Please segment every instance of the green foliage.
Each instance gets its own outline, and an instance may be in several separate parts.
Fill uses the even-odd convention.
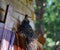
[[[45,4],[46,4],[46,7],[45,7],[45,13],[43,15],[44,18],[43,18],[43,23],[40,21],[40,24],[38,22],[36,22],[37,24],[36,25],[36,29],[39,30],[38,28],[39,28],[39,26],[42,23],[44,25],[44,30],[46,33],[47,37],[46,37],[46,42],[44,47],[44,50],[60,50],[60,43],[58,45],[56,45],[56,43],[57,41],[60,41],[60,0],[46,0],[46,3]],[[36,8],[38,8],[36,7]],[[38,27],[37,26],[38,26]],[[56,47],[57,46],[57,47]]]
[[[46,40],[47,42],[46,43],[48,43],[48,44],[45,44],[46,47],[44,47],[45,48],[45,50],[51,50],[51,49],[54,50],[53,48],[54,48],[54,46],[56,46],[56,43],[57,41],[60,41],[60,1],[59,0],[48,0],[46,2],[47,4],[45,12],[43,16],[44,16],[43,22],[44,21],[44,28],[46,28],[44,29],[45,32],[46,32],[47,35],[47,38],[46,38],[47,40]],[[57,46],[55,50],[60,50],[60,45],[58,47]],[[48,5],[50,3],[50,5]],[[48,49],[46,49],[48,47]],[[47,29],[45,30],[45,29]],[[51,46],[53,46],[51,47]],[[51,2],[51,3],[50,2]],[[48,46],[49,46],[49,47]],[[53,48],[52,47],[53,47]]]

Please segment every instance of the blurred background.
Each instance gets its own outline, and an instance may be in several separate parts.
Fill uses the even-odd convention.
[[[36,31],[40,31],[41,33],[39,26],[43,25],[44,27],[43,26],[44,29],[44,34],[45,32],[44,36],[46,37],[46,42],[44,46],[44,50],[60,50],[60,0],[34,0],[34,6],[36,19],[35,20]],[[39,19],[39,17],[40,17],[40,18]]]

